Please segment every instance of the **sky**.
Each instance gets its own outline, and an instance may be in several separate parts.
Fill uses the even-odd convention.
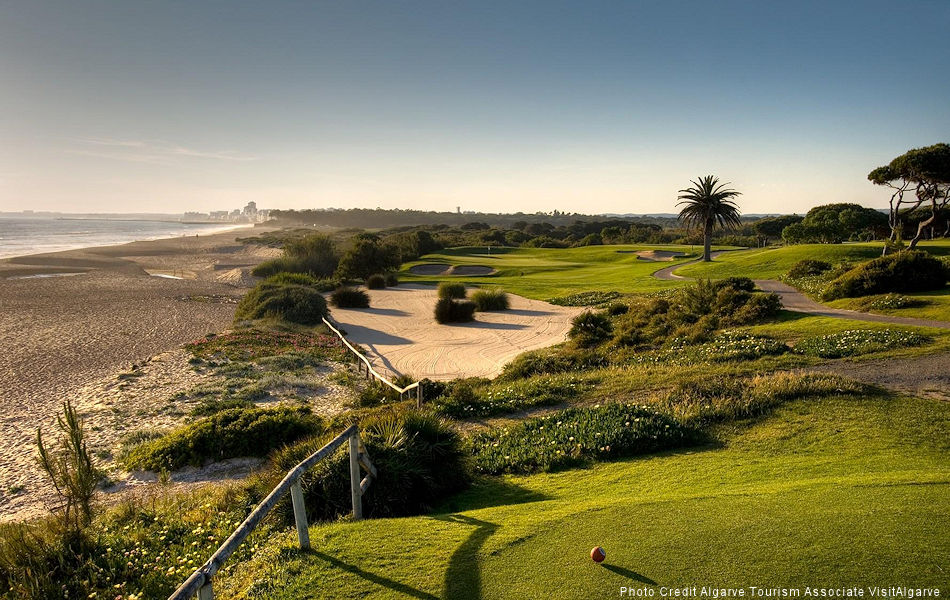
[[[841,201],[886,207],[887,192],[868,183],[867,172],[910,149],[950,140],[950,4],[947,0],[699,1],[384,1],[287,2],[90,0],[53,2],[6,0],[0,10],[0,212],[26,209],[74,212],[201,212],[239,207],[252,200],[261,208],[375,207],[498,212],[674,213],[677,191],[701,175],[714,174],[743,194],[738,201],[744,213],[801,213],[818,204]]]

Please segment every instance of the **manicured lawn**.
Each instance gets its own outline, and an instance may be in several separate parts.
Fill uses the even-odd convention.
[[[251,561],[231,570],[232,577],[217,584],[222,597],[313,598],[617,598],[621,586],[874,586],[879,585],[950,586],[950,547],[946,527],[950,509],[950,405],[931,400],[877,396],[859,399],[835,398],[791,403],[758,422],[729,426],[720,432],[720,443],[696,450],[603,464],[585,470],[484,480],[430,516],[312,526],[313,552],[294,551],[292,532],[272,538]],[[605,566],[594,565],[587,554],[595,544],[607,550]]]
[[[495,248],[488,254],[486,248],[456,248],[425,256],[418,261],[404,264],[399,276],[401,281],[421,283],[434,283],[447,280],[464,282],[471,285],[500,286],[513,293],[536,299],[546,300],[554,297],[592,290],[615,291],[623,293],[644,293],[682,285],[678,282],[664,282],[651,277],[653,272],[668,266],[688,261],[696,256],[696,247],[676,246],[617,245],[613,246],[593,246],[565,249]],[[498,270],[495,275],[474,277],[454,276],[433,277],[412,275],[409,270],[412,266],[426,263],[446,263],[454,265],[486,265]],[[658,262],[639,260],[634,252],[639,250],[667,250],[687,253],[692,255],[672,262]]]

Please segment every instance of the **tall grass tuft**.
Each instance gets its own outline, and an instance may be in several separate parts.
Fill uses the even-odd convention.
[[[491,311],[499,311],[508,310],[510,306],[509,299],[504,290],[500,289],[486,289],[475,291],[471,297],[471,301],[476,305],[476,310],[480,312]]]
[[[462,299],[466,297],[466,289],[464,283],[452,282],[443,282],[438,285],[437,291],[439,299]]]

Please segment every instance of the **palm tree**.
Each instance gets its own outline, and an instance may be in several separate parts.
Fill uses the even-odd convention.
[[[703,261],[711,261],[710,251],[712,231],[717,224],[723,228],[732,228],[740,226],[740,215],[737,205],[729,199],[742,195],[737,191],[724,187],[729,184],[720,184],[718,178],[710,175],[691,181],[694,187],[678,190],[679,194],[677,206],[683,204],[687,205],[679,212],[679,219],[685,223],[688,229],[695,227],[702,227],[704,235],[704,250]]]

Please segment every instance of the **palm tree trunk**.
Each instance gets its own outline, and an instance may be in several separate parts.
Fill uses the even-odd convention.
[[[711,262],[711,238],[712,234],[713,222],[711,221],[707,221],[704,228],[704,249],[703,262]]]

